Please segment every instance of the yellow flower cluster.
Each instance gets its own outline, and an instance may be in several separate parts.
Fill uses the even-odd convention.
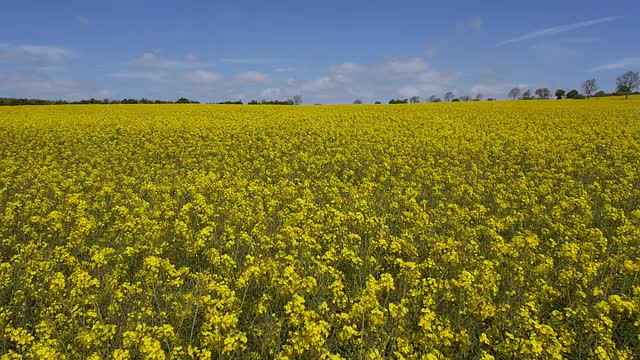
[[[227,358],[416,359],[640,359],[640,114],[632,102],[606,100],[595,101],[495,102],[386,106],[258,107],[191,105],[0,107],[0,355],[2,359],[38,358],[49,359]]]

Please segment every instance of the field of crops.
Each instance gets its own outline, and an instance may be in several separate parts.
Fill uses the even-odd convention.
[[[640,358],[640,103],[601,99],[597,101],[532,101],[397,105],[269,107],[186,105],[0,107],[0,353],[5,358],[212,358],[455,359]]]

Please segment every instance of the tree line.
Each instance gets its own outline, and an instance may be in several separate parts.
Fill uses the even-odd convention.
[[[91,98],[91,99],[75,101],[55,100],[30,99],[26,98],[6,98],[2,97],[0,100],[0,106],[36,105],[76,105],[99,104],[105,105],[118,104],[199,104],[199,102],[190,100],[183,97],[175,101],[159,100],[150,100],[145,98],[139,99],[126,98],[121,100],[111,99],[97,99]]]
[[[593,97],[619,96],[624,95],[627,100],[628,96],[634,94],[640,94],[637,90],[640,88],[640,74],[637,72],[629,71],[616,78],[616,88],[614,92],[608,93],[600,89],[595,78],[584,81],[580,86],[581,92],[575,89],[571,90],[567,92],[563,89],[557,89],[554,94],[557,99],[588,99]],[[517,87],[510,90],[507,96],[514,100],[518,99],[522,100],[541,99],[550,99],[550,92],[548,88],[535,89],[535,97],[532,95],[531,90],[525,89],[524,91]]]
[[[285,100],[262,100],[260,101],[256,100],[252,100],[247,103],[249,105],[301,105],[303,101],[301,95],[297,95],[293,97],[293,98]]]
[[[0,106],[38,105],[76,105],[99,104],[103,105],[122,104],[199,104],[200,102],[191,100],[187,98],[182,97],[175,101],[159,100],[150,100],[145,98],[139,99],[126,98],[121,100],[109,99],[96,99],[92,98],[87,100],[72,101],[58,100],[49,100],[22,98],[16,98],[0,97]],[[257,100],[253,100],[247,103],[249,105],[301,105],[303,100],[301,95],[295,95],[292,99],[284,100],[263,100],[259,102]],[[221,104],[230,105],[235,104],[240,105],[244,104],[242,100],[234,101],[213,102],[209,104]]]
[[[617,96],[624,95],[627,100],[629,95],[640,94],[637,90],[640,88],[640,76],[638,72],[629,71],[616,78],[616,90],[610,94],[600,89],[595,78],[587,80],[580,86],[581,92],[575,89],[568,91],[568,92],[563,89],[557,89],[554,94],[557,99],[587,99],[591,97],[596,97]],[[533,91],[529,89],[522,89],[515,87],[508,92],[507,97],[514,100],[550,99],[552,93],[550,89],[546,88],[538,88]],[[465,95],[457,97],[453,92],[449,91],[441,98],[434,95],[424,99],[427,102],[440,102],[479,101],[483,99],[483,94],[479,93],[472,97]],[[414,96],[410,98],[400,99],[392,99],[387,103],[392,104],[400,104],[419,103],[422,99],[418,96]],[[364,103],[361,99],[357,99],[352,103],[357,104]],[[488,97],[487,101],[496,100]],[[375,104],[381,104],[380,100],[375,102]]]

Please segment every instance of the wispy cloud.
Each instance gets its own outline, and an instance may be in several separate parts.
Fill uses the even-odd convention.
[[[306,82],[302,84],[301,89],[303,92],[316,93],[336,88],[349,81],[347,78],[340,74],[332,76],[323,76],[314,80]]]
[[[387,72],[398,74],[413,74],[425,72],[429,69],[429,65],[425,62],[423,58],[417,57],[404,60],[399,59],[388,61],[380,67],[380,71]]]
[[[265,88],[267,89],[263,89],[260,93],[260,97],[264,99],[278,99],[282,97],[283,92],[281,88]]]
[[[253,71],[246,71],[248,72],[243,72],[236,75],[235,78],[236,81],[246,82],[261,83],[269,83],[272,81],[271,77],[265,74],[259,72]]]
[[[257,58],[224,58],[220,60],[221,62],[236,65],[261,65],[268,64],[272,62],[273,61],[269,59]]]
[[[501,46],[546,36],[554,35],[571,31],[596,25],[610,22],[619,19],[619,17],[612,16],[578,22],[575,23],[557,26],[536,30],[520,36],[500,42],[497,46]]]
[[[294,67],[278,67],[280,68],[276,68],[274,71],[279,73],[294,72],[298,69]]]
[[[143,53],[142,57],[133,60],[132,64],[143,67],[165,69],[170,69],[191,68],[198,67],[203,65],[197,57],[191,54],[187,54],[182,58],[175,59],[166,57],[157,51]]]
[[[207,71],[199,70],[198,71],[194,71],[183,74],[183,79],[193,83],[202,84],[212,84],[217,82],[223,79],[223,75],[219,73]]]
[[[595,67],[587,70],[587,72],[596,72],[601,71],[614,70],[625,69],[631,67],[640,67],[640,57],[628,57],[630,58],[625,58],[615,61],[611,62],[607,64]]]
[[[11,61],[22,61],[26,60],[30,61],[39,60],[58,61],[72,57],[74,53],[72,50],[63,47],[44,45],[22,45],[0,44],[0,60]]]
[[[75,80],[55,77],[45,73],[44,72],[30,72],[7,74],[0,73],[0,92],[13,97],[18,97],[73,100],[84,99],[93,97],[98,98],[109,97],[113,95],[109,90],[99,90],[81,82]]]
[[[166,74],[162,72],[140,72],[135,71],[131,72],[117,72],[108,75],[115,78],[124,79],[145,80],[156,81],[162,81],[166,79]]]
[[[330,73],[341,75],[356,75],[360,73],[365,73],[383,75],[397,74],[397,75],[422,73],[421,72],[427,71],[429,67],[422,57],[412,57],[414,58],[400,59],[396,58],[388,59],[383,63],[371,64],[362,64],[351,62],[346,62],[330,66],[328,69]]]
[[[86,25],[89,24],[89,18],[85,16],[77,16],[76,19],[79,23]]]
[[[334,65],[330,67],[330,71],[334,73],[345,74],[355,73],[367,71],[368,67],[364,65],[351,62],[346,62],[338,65]]]

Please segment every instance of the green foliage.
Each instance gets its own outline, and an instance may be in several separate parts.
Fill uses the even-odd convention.
[[[579,92],[575,89],[573,89],[566,94],[566,98],[569,99],[573,99],[580,98],[581,96]]]

